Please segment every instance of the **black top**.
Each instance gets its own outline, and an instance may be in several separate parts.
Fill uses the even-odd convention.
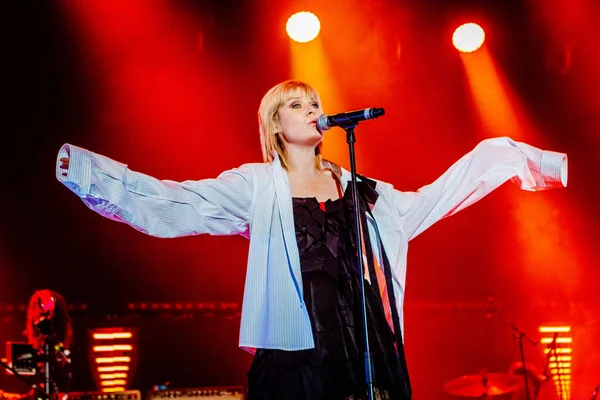
[[[249,382],[249,399],[329,399],[366,399],[364,369],[364,338],[358,262],[356,254],[354,222],[350,184],[343,197],[334,201],[329,200],[321,204],[314,198],[293,198],[294,218],[302,272],[304,300],[310,317],[316,348],[301,351],[259,350],[248,374]],[[386,320],[381,297],[378,291],[365,280],[365,293],[370,350],[372,355],[377,398],[407,400],[405,364],[395,349],[395,337]],[[359,181],[359,191],[363,199],[374,204],[378,196],[372,187]],[[362,201],[363,213],[366,201]]]

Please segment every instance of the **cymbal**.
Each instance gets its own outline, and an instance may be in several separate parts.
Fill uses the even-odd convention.
[[[500,373],[483,373],[476,375],[466,375],[455,379],[445,383],[443,387],[448,393],[460,396],[475,397],[494,396],[512,392],[517,390],[523,386],[523,376]]]

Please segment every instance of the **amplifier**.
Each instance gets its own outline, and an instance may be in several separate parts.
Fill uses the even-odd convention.
[[[129,391],[116,392],[112,393],[98,392],[68,392],[68,400],[142,400],[140,391],[134,390],[127,390]]]
[[[245,391],[243,386],[230,386],[228,387],[206,387],[191,389],[170,389],[150,391],[145,398],[145,400],[165,400],[169,399],[184,400],[244,400],[245,396]]]

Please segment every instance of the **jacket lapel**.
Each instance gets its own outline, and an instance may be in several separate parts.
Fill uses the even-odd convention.
[[[280,159],[276,156],[272,164],[277,206],[278,208],[288,262],[294,281],[296,288],[301,299],[303,299],[303,293],[299,253],[295,235],[295,231],[291,191],[287,175],[280,163]]]

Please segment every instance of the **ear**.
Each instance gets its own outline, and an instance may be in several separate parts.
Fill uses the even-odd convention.
[[[272,128],[272,132],[275,132],[276,134],[281,132],[281,126],[278,120],[276,119],[270,121],[270,128]]]

